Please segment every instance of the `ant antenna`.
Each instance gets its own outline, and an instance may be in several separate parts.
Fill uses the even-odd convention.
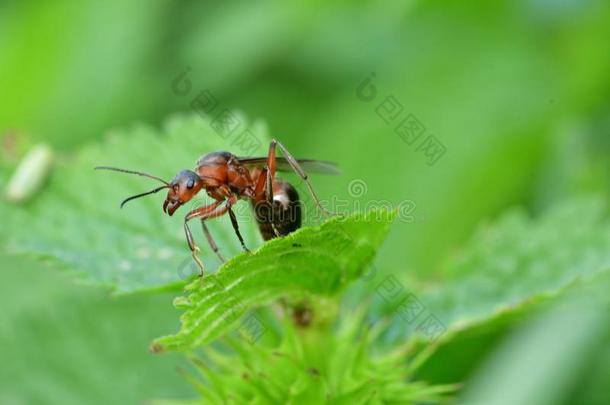
[[[121,209],[128,202],[135,199],[152,194],[156,193],[159,191],[169,187],[169,185],[167,186],[162,186],[147,192],[139,194],[129,197],[123,201],[120,205]]]
[[[94,168],[96,170],[107,170],[120,172],[124,173],[133,174],[146,177],[160,181],[168,187],[170,186],[170,184],[164,180],[160,178],[143,172],[135,171],[124,169],[113,167],[103,166],[99,166]],[[153,192],[155,192],[159,191],[159,189],[155,189],[157,190]]]

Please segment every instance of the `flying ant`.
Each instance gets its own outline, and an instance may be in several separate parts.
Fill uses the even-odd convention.
[[[195,209],[186,214],[184,224],[187,243],[194,259],[203,275],[204,265],[197,255],[199,248],[195,243],[188,222],[193,219],[200,218],[205,236],[212,250],[224,261],[219,249],[207,227],[205,221],[228,213],[234,230],[244,250],[248,251],[240,232],[236,216],[232,209],[239,199],[245,199],[251,202],[260,231],[265,240],[287,235],[301,227],[301,205],[297,191],[289,182],[276,178],[276,171],[294,171],[305,183],[317,207],[326,214],[330,214],[322,205],[309,180],[304,168],[312,172],[331,174],[338,174],[338,168],[331,162],[307,159],[295,159],[281,143],[275,139],[270,142],[268,155],[264,157],[238,157],[228,152],[212,152],[201,157],[197,163],[196,171],[181,170],[170,183],[160,178],[146,173],[106,166],[95,167],[96,170],[109,170],[144,176],[159,181],[165,185],[146,192],[129,197],[121,203],[121,208],[129,201],[168,189],[168,193],[163,204],[163,211],[170,216],[182,205],[191,200],[202,188],[215,202]],[[276,146],[280,149],[284,157],[276,157]]]

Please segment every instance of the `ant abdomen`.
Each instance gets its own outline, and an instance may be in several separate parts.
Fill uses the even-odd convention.
[[[300,228],[302,220],[302,210],[298,194],[295,188],[289,183],[283,180],[277,179],[273,182],[273,202],[271,203],[265,200],[252,201],[256,219],[262,236],[264,240],[269,240],[279,236],[284,236]]]

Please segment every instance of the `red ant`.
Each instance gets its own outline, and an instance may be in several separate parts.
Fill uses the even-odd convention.
[[[249,252],[240,233],[237,219],[231,207],[240,199],[246,199],[251,201],[260,232],[265,240],[289,234],[301,226],[301,207],[297,191],[290,183],[275,177],[277,171],[294,171],[303,179],[317,207],[326,214],[330,214],[320,203],[319,199],[313,188],[303,167],[313,172],[332,174],[338,174],[338,168],[332,163],[324,161],[305,159],[295,159],[281,143],[274,139],[270,143],[268,155],[264,157],[238,157],[228,152],[214,152],[206,154],[198,160],[196,171],[186,170],[180,171],[170,183],[158,177],[141,172],[105,166],[94,169],[118,171],[148,177],[162,182],[164,185],[147,192],[128,197],[121,204],[121,209],[128,201],[169,189],[162,210],[170,216],[182,205],[189,202],[202,188],[216,201],[208,205],[194,209],[185,215],[184,229],[189,248],[203,275],[204,265],[195,253],[199,251],[187,222],[195,218],[201,218],[203,231],[212,250],[224,261],[214,240],[206,225],[205,220],[215,218],[228,213],[235,232],[244,250]],[[279,147],[284,157],[276,157],[276,147]]]

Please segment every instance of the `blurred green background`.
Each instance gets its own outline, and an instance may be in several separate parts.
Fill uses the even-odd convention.
[[[344,174],[339,178],[314,178],[319,195],[349,198],[348,184],[357,178],[367,185],[361,200],[387,200],[396,205],[408,199],[416,203],[413,222],[397,221],[375,263],[404,280],[439,280],[443,263],[479,224],[518,204],[536,214],[562,198],[592,191],[607,194],[610,184],[610,3],[604,0],[466,1],[334,1],[236,1],[223,3],[113,0],[105,2],[3,2],[0,6],[0,120],[2,185],[27,146],[44,140],[67,157],[80,146],[101,139],[108,130],[140,122],[158,125],[171,113],[190,109],[192,98],[207,88],[224,107],[266,120],[271,135],[281,140],[295,155],[337,161]],[[174,370],[181,358],[149,356],[145,349],[152,338],[177,327],[177,312],[171,308],[171,295],[111,298],[104,290],[77,284],[28,260],[2,257],[0,279],[0,349],[2,361],[0,402],[139,402],[148,398],[181,398],[193,394]],[[444,146],[446,153],[432,166],[425,154],[399,137],[394,127],[410,113]],[[390,95],[403,106],[400,116],[387,124],[377,110]],[[183,97],[172,91],[172,82],[187,68],[193,91]],[[374,72],[375,100],[363,101],[356,89]],[[151,317],[134,322],[135,313],[144,309]],[[195,162],[175,162],[176,171]]]

